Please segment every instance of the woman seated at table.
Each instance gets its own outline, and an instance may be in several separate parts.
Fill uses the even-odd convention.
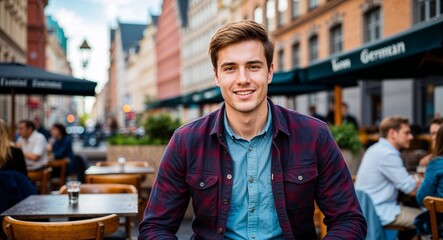
[[[54,123],[50,129],[51,137],[50,144],[48,144],[48,150],[52,152],[53,158],[54,160],[68,158],[69,160],[67,171],[68,175],[72,175],[76,173],[76,167],[72,145],[72,137],[66,133],[66,129],[64,125],[59,123]],[[56,175],[58,174],[53,172],[52,175]]]
[[[0,170],[14,170],[19,172],[27,176],[27,169],[25,160],[24,155],[21,149],[14,146],[14,143],[10,139],[10,133],[8,124],[2,119],[0,119]]]
[[[417,203],[421,206],[423,206],[423,201],[426,196],[431,196],[443,198],[443,178],[440,177],[443,176],[443,125],[439,127],[436,136],[436,144],[434,150],[433,148],[431,159],[426,169],[423,182],[421,184],[417,192],[416,197]],[[418,233],[422,235],[430,234],[429,215],[427,211],[416,218],[415,223]],[[440,221],[443,220],[443,215],[438,215]]]

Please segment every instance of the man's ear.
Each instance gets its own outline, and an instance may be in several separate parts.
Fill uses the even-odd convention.
[[[215,82],[217,86],[221,86],[219,84],[219,81],[217,73],[217,69],[215,68],[213,68],[214,78]]]
[[[268,81],[267,81],[269,85],[271,82],[272,82],[274,69],[274,63],[271,63],[270,68],[269,66],[268,77]]]

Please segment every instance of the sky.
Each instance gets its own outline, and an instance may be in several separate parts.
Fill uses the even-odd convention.
[[[45,9],[45,15],[50,15],[56,20],[68,39],[67,48],[67,56],[73,70],[73,76],[85,79],[98,82],[98,87],[95,91],[100,91],[108,79],[110,32],[111,27],[115,27],[118,21],[125,23],[147,24],[149,20],[149,13],[160,14],[162,0],[77,0],[73,1],[69,0],[50,0]],[[91,55],[86,73],[84,73],[81,64],[81,60],[79,52],[79,47],[85,38],[91,47]]]

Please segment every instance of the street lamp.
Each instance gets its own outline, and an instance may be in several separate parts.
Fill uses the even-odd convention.
[[[90,57],[91,49],[91,48],[85,39],[81,45],[79,49],[80,49],[80,52],[82,64],[84,78],[86,78],[86,69],[88,65]]]

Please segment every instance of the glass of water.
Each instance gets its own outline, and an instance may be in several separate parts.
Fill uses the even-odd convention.
[[[80,188],[81,182],[79,181],[68,181],[67,184],[67,189],[69,197],[69,202],[72,204],[77,204],[78,202],[80,192]]]

